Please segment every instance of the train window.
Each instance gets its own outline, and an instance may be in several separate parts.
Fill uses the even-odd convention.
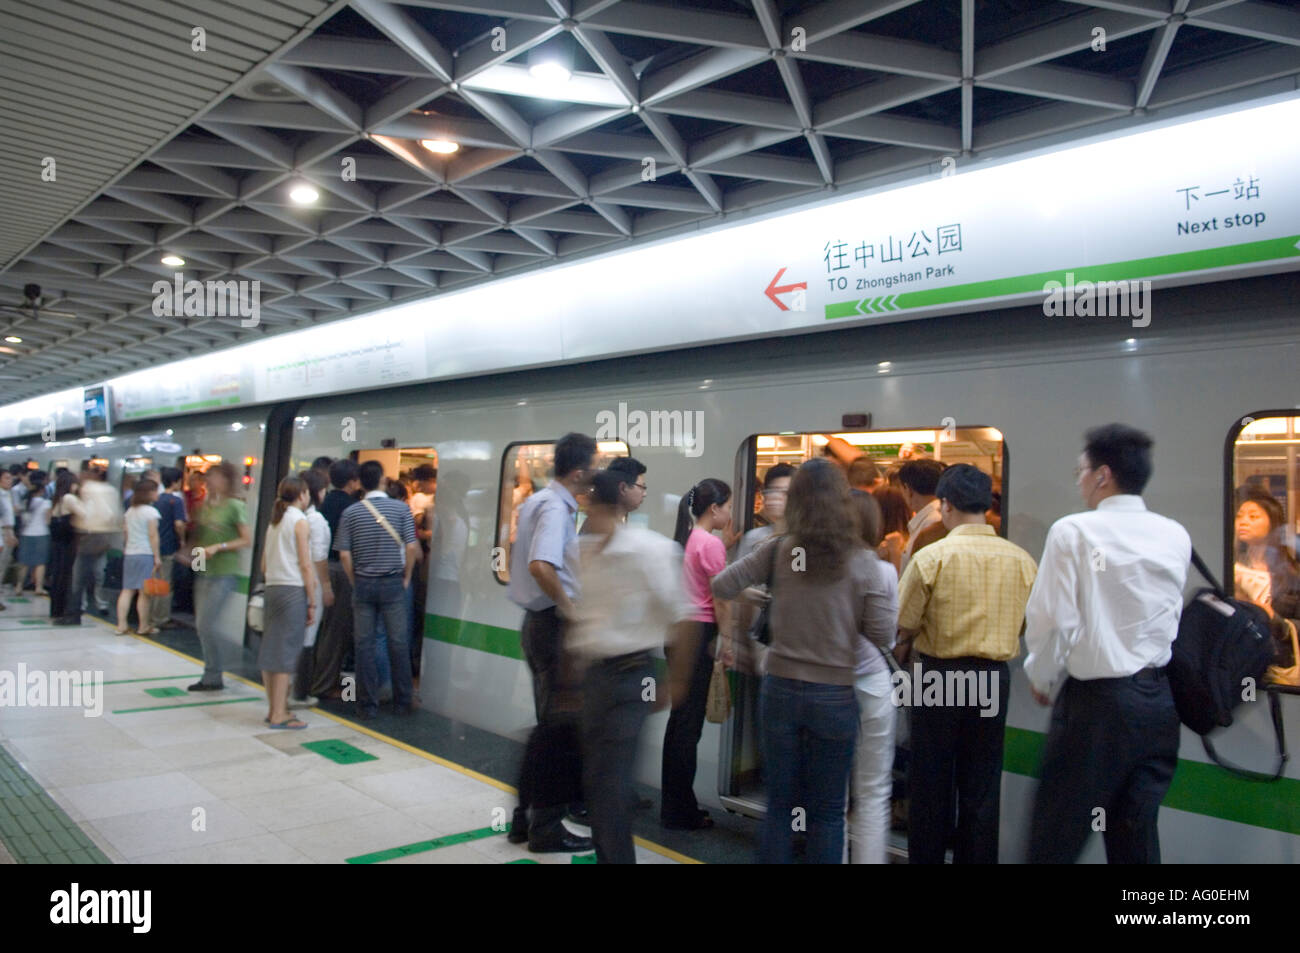
[[[1300,620],[1300,567],[1296,562],[1297,508],[1300,498],[1300,418],[1283,412],[1265,412],[1244,417],[1229,438],[1230,507],[1225,521],[1228,544],[1224,549],[1231,560],[1236,597],[1252,601],[1266,608],[1276,620]],[[1294,633],[1295,621],[1287,628]]]
[[[548,486],[553,474],[555,441],[543,442],[517,443],[508,446],[503,456],[496,539],[492,564],[496,579],[503,585],[509,582],[510,549],[516,539],[519,510],[530,496]],[[599,441],[596,467],[604,467],[612,458],[629,455],[624,441]],[[580,499],[579,526],[584,517]]]

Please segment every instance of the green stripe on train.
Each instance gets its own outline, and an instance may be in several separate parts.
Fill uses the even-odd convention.
[[[1300,836],[1300,781],[1288,778],[1269,783],[1254,782],[1239,778],[1210,763],[1180,759],[1175,775],[1163,803],[1166,807]],[[523,660],[518,631],[426,613],[424,631],[427,638],[517,660]],[[1045,734],[1009,726],[1005,730],[1004,771],[1037,779]]]

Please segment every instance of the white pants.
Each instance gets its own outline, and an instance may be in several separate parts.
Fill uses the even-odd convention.
[[[886,850],[890,824],[896,711],[892,698],[892,683],[888,669],[858,680],[855,692],[859,708],[860,726],[851,777],[852,808],[848,816],[848,836],[846,840],[852,864],[886,864]]]

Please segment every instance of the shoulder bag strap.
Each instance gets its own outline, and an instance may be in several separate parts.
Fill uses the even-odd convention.
[[[1191,554],[1191,561],[1194,566],[1211,585],[1215,592],[1221,599],[1228,600],[1228,596],[1222,586],[1193,547]]]
[[[1220,757],[1214,747],[1208,735],[1204,735],[1201,739],[1206,752],[1213,762],[1233,774],[1248,780],[1267,782],[1275,781],[1281,778],[1289,758],[1285,737],[1279,695],[1277,691],[1265,690],[1268,696],[1271,718],[1273,725],[1277,747],[1277,759],[1275,769],[1271,775],[1242,768]]]
[[[374,505],[369,499],[363,499],[361,502],[375,519],[386,531],[400,547],[404,548],[405,544],[400,535],[391,524]]]

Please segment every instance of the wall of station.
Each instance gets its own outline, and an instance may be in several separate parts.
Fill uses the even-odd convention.
[[[109,381],[115,421],[143,420],[312,395],[322,395],[858,324],[881,323],[1044,300],[1064,319],[1148,323],[1146,289],[1113,283],[1146,280],[1160,286],[1300,269],[1300,98],[1292,95],[1256,107],[1147,127],[1143,131],[970,168],[950,159],[921,181],[651,243],[137,372]],[[82,391],[72,389],[0,408],[0,439],[82,428]]]

